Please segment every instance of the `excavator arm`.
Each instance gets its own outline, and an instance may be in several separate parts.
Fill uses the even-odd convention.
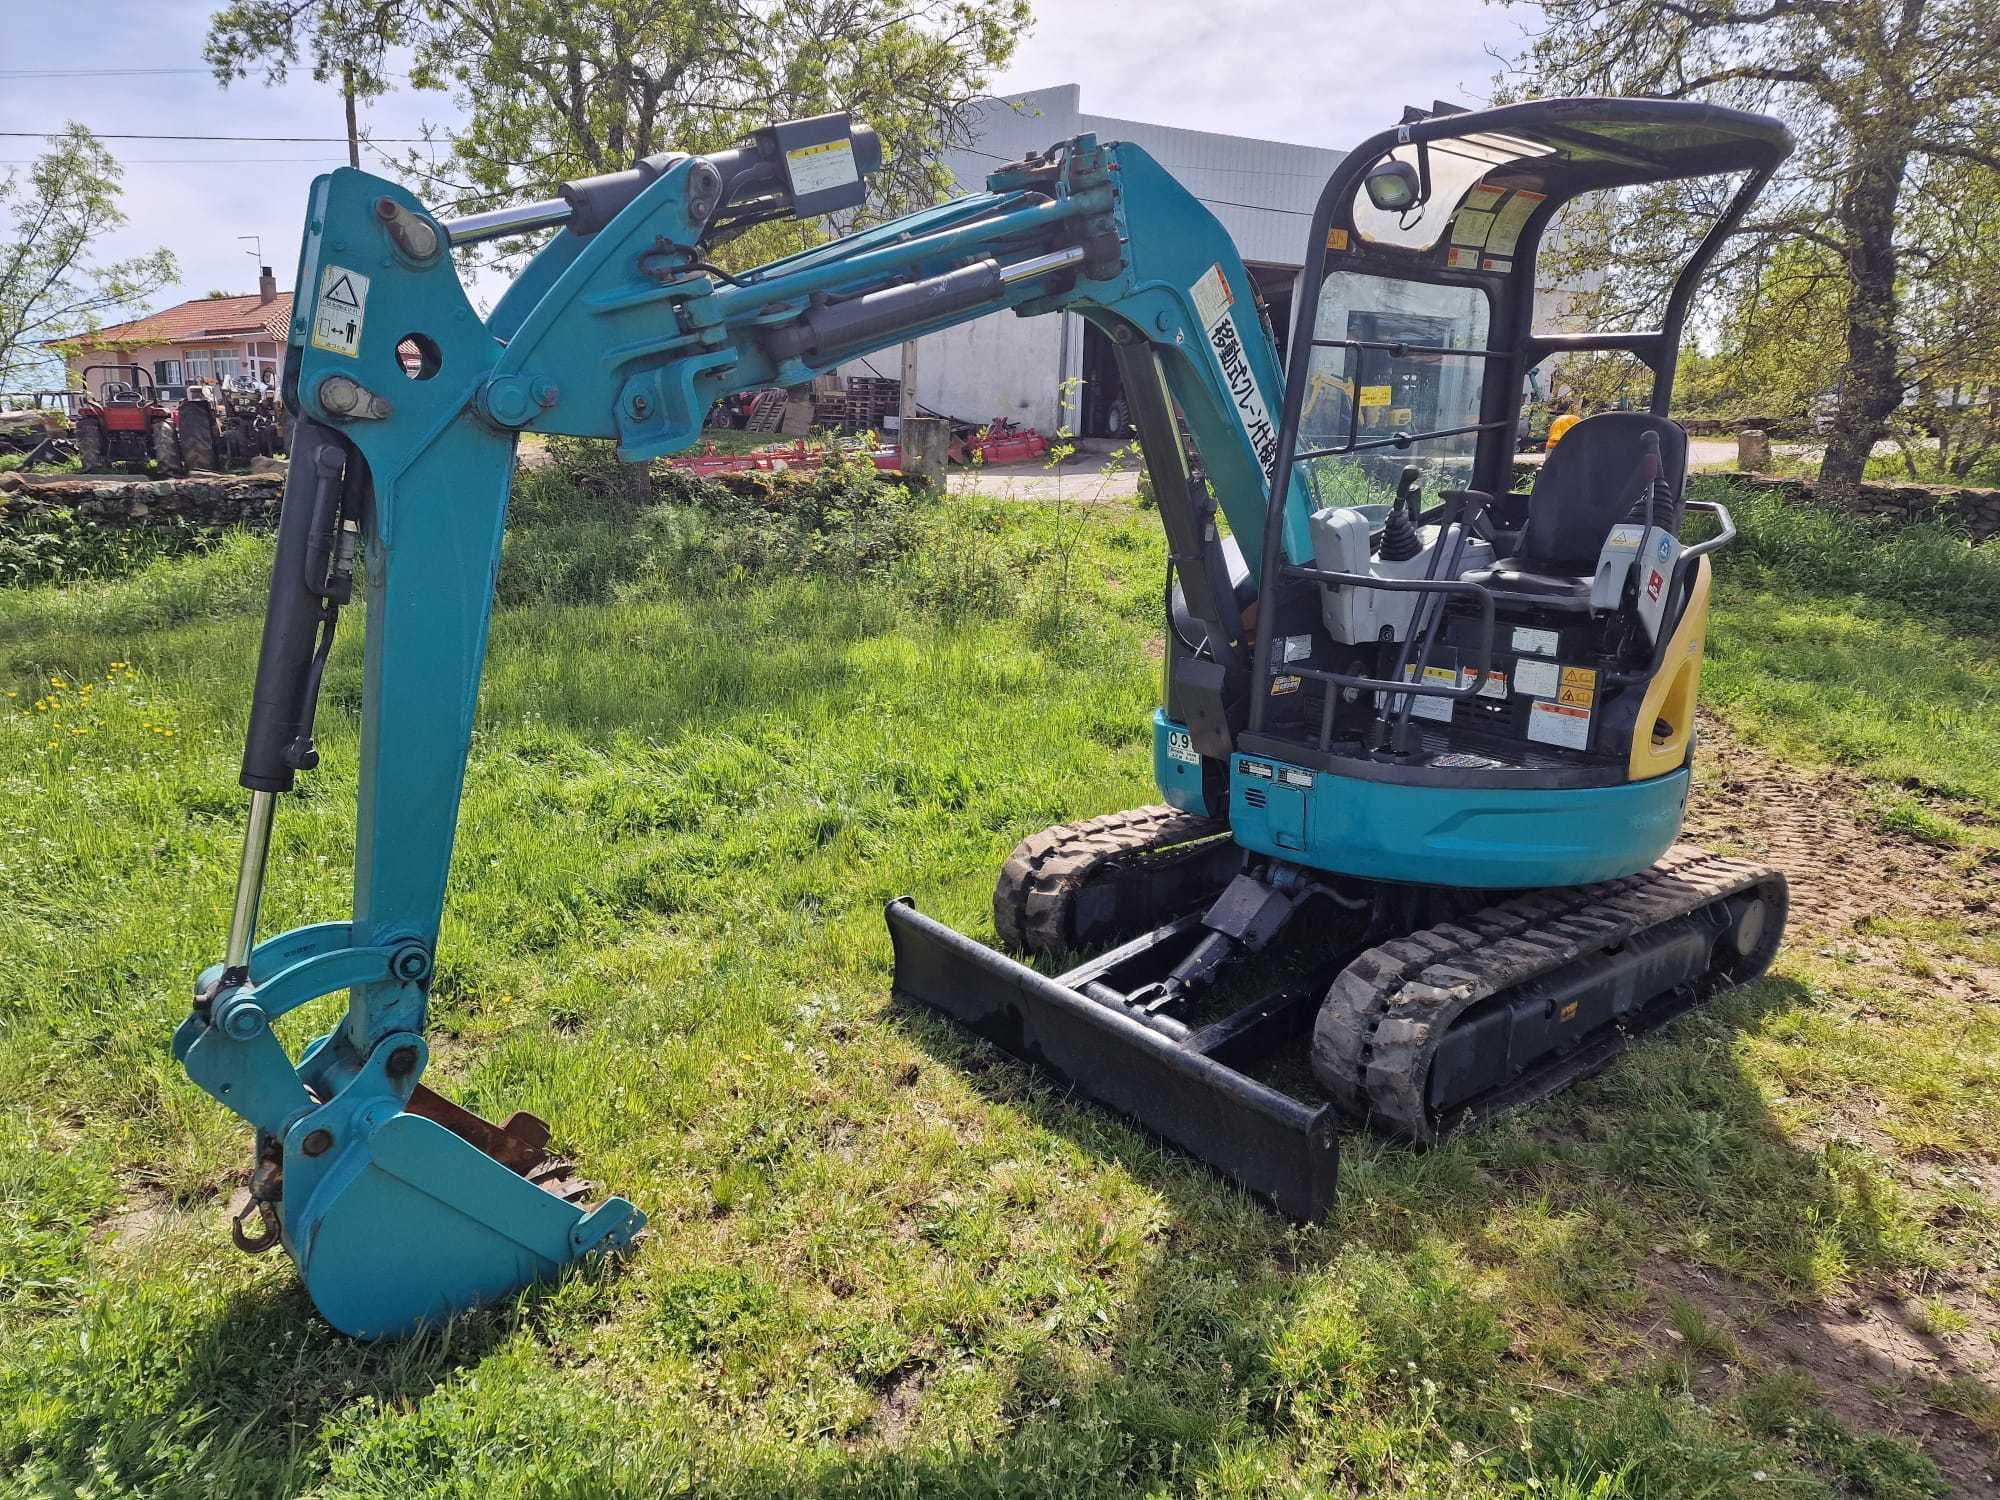
[[[311,189],[283,387],[296,425],[241,781],[252,798],[226,957],[202,975],[174,1051],[193,1080],[257,1129],[256,1168],[238,1215],[238,1241],[253,1249],[283,1242],[328,1320],[357,1336],[390,1336],[512,1291],[638,1232],[644,1215],[622,1198],[583,1208],[587,1187],[547,1154],[547,1128],[525,1114],[495,1127],[424,1089],[426,1009],[517,445],[524,431],[609,439],[635,463],[690,447],[714,401],[738,389],[802,384],[849,358],[989,314],[1077,311],[1112,337],[1188,610],[1207,632],[1185,685],[1214,705],[1239,692],[1251,658],[1240,597],[1219,534],[1217,506],[1254,574],[1269,513],[1283,516],[1279,554],[1297,564],[1313,557],[1303,488],[1272,513],[1265,485],[1276,455],[1281,372],[1246,270],[1217,220],[1140,149],[1083,136],[992,173],[986,189],[738,275],[713,267],[710,248],[751,223],[860,207],[880,150],[871,132],[839,115],[770,127],[729,153],[651,158],[629,171],[567,185],[557,201],[445,222],[396,184],[350,169],[318,178]],[[277,798],[318,761],[312,729],[320,675],[361,556],[365,558],[367,613],[353,916],[255,940]],[[483,319],[456,274],[452,247],[548,227],[556,232]],[[271,1027],[286,1011],[345,989],[346,1016],[294,1060]],[[1198,469],[1183,450],[1177,411],[1199,452]]]

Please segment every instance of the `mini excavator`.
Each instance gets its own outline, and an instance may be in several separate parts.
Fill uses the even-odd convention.
[[[518,438],[527,431],[610,440],[634,464],[690,447],[715,401],[744,388],[798,385],[849,358],[992,313],[1076,313],[1109,335],[1168,541],[1163,699],[1151,726],[1161,804],[1034,833],[1004,862],[993,907],[1003,953],[892,903],[895,995],[942,1012],[1303,1219],[1324,1213],[1335,1195],[1338,1121],[1372,1125],[1418,1143],[1542,1097],[1599,1067],[1650,1029],[1769,965],[1788,899],[1780,873],[1680,845],[1714,552],[1734,534],[1724,506],[1685,497],[1686,434],[1667,418],[1681,333],[1700,274],[1792,145],[1775,120],[1697,103],[1587,98],[1413,112],[1339,161],[1311,219],[1284,364],[1250,276],[1218,220],[1143,149],[1081,135],[991,173],[986,189],[734,275],[708,256],[757,222],[862,210],[882,154],[874,131],[839,114],[777,124],[712,155],[658,155],[524,207],[441,220],[395,183],[343,169],[312,185],[283,384],[295,428],[241,776],[251,802],[225,958],[202,974],[173,1049],[191,1079],[255,1128],[254,1166],[233,1229],[245,1249],[285,1246],[323,1316],[352,1336],[394,1336],[512,1293],[641,1230],[632,1202],[593,1196],[526,1113],[495,1126],[425,1087],[427,1002]],[[1695,176],[1721,180],[1725,207],[1680,270],[1654,329],[1563,333],[1535,327],[1536,260],[1552,216],[1577,195]],[[363,554],[367,601],[353,914],[257,940],[276,800],[314,765],[318,684]],[[1512,471],[1527,375],[1547,359],[1622,354],[1651,374],[1650,408],[1581,420],[1519,493]],[[485,319],[455,273],[454,247],[554,230]],[[345,1016],[294,1058],[272,1028],[290,1010],[345,990]]]

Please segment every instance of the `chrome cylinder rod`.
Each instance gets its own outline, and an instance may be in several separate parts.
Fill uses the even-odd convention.
[[[465,245],[513,234],[523,234],[564,224],[572,217],[573,209],[567,201],[558,198],[484,212],[446,221],[441,225],[451,246]]]
[[[276,793],[259,790],[252,792],[225,957],[225,970],[247,970],[254,941],[271,839]]]
[[[1085,259],[1085,252],[1080,246],[1071,246],[1001,267],[1000,279],[1003,284],[1014,284],[1046,273],[1064,269],[1078,264]]]

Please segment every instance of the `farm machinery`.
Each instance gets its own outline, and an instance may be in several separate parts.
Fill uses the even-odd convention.
[[[285,414],[275,395],[244,382],[225,382],[212,387],[193,386],[176,411],[177,425],[188,467],[220,472],[246,463],[257,456],[270,456],[285,450]]]
[[[102,364],[85,367],[83,374],[84,391],[73,418],[74,440],[85,473],[105,472],[120,464],[144,466],[150,461],[169,474],[185,473],[186,467],[178,426],[179,412],[157,389],[151,375],[138,364]]]
[[[76,456],[71,413],[77,404],[77,393],[66,391],[42,391],[27,393],[0,395],[0,452],[18,455],[21,470],[31,469],[38,464],[60,464]]]
[[[897,997],[942,1012],[1301,1218],[1332,1203],[1343,1122],[1422,1142],[1545,1096],[1602,1066],[1648,1031],[1769,965],[1787,915],[1782,874],[1680,844],[1714,552],[1734,535],[1724,506],[1685,495],[1686,435],[1668,416],[1680,337],[1700,272],[1791,147],[1776,121],[1714,106],[1650,100],[1556,99],[1472,112],[1411,112],[1337,164],[1312,215],[1284,370],[1238,252],[1214,217],[1142,149],[1082,135],[994,171],[985,189],[734,276],[713,273],[708,250],[759,221],[858,207],[881,154],[873,132],[840,114],[765,127],[739,147],[570,183],[551,201],[443,222],[395,183],[343,169],[312,185],[283,389],[296,426],[242,769],[249,816],[224,958],[201,975],[173,1048],[190,1078],[255,1128],[254,1169],[235,1222],[245,1248],[285,1246],[323,1315],[351,1335],[395,1336],[632,1241],[645,1216],[622,1196],[595,1201],[531,1115],[492,1125],[426,1088],[428,997],[518,437],[529,431],[613,440],[630,463],[692,448],[713,404],[737,390],[802,386],[841,361],[985,315],[1077,312],[1110,336],[1167,538],[1163,690],[1150,730],[1160,803],[1032,833],[1001,866],[993,904],[1001,953],[897,901],[887,911]],[[1735,181],[1650,330],[1546,331],[1533,323],[1537,252],[1551,216],[1578,194],[1692,176]],[[365,548],[367,607],[352,913],[258,940],[257,920],[279,797],[314,766],[317,689]],[[1651,371],[1650,409],[1588,417],[1551,453],[1529,493],[1510,491],[1526,370],[1576,352],[1622,353]],[[485,319],[473,310],[448,250],[535,229],[556,231]],[[294,1056],[273,1028],[289,1011],[345,990],[345,1016]]]

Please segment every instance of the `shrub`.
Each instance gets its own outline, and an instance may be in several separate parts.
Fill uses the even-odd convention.
[[[212,549],[224,533],[224,528],[183,523],[128,528],[107,526],[62,507],[31,508],[0,522],[0,588],[121,577],[159,558]]]
[[[724,482],[665,467],[651,472],[646,489],[636,494],[615,466],[558,453],[552,443],[552,462],[520,476],[499,583],[501,601],[602,602],[628,591],[656,588],[699,593],[745,579],[783,574],[812,574],[859,578],[882,576],[924,536],[928,497],[878,475],[868,458],[851,456],[811,471],[732,475]]]

